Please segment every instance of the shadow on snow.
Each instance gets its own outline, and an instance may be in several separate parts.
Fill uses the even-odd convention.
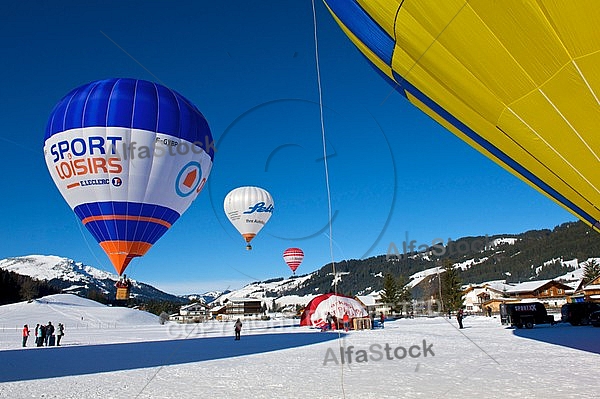
[[[261,353],[325,342],[338,338],[337,334],[307,333],[287,333],[252,335],[243,336],[239,342],[230,337],[221,337],[97,345],[85,346],[47,347],[4,351],[0,351],[0,382],[18,381],[90,374],[115,371],[189,363]]]
[[[514,329],[514,335],[519,337],[548,343],[585,351],[593,353],[600,354],[600,328],[596,328],[591,326],[579,326],[575,327],[567,324],[560,323],[554,326],[546,325],[542,325],[536,326],[532,329]]]

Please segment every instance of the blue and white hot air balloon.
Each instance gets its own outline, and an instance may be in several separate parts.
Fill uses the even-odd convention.
[[[201,191],[211,171],[215,150],[211,133],[206,119],[194,105],[178,93],[162,85],[147,81],[127,78],[116,78],[91,82],[73,90],[57,104],[50,115],[45,134],[44,149],[46,163],[53,180],[66,201],[107,254],[119,275],[123,273],[132,258],[144,255],[186,210]]]

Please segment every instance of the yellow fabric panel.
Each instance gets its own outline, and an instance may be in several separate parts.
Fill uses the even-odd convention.
[[[437,103],[448,109],[448,103],[458,99],[463,103],[476,105],[478,113],[494,124],[505,108],[504,103],[479,80],[472,76],[469,70],[445,48],[436,43],[434,43],[418,65],[413,65],[410,73],[404,75],[405,78]],[[403,52],[397,47],[394,52],[394,57],[392,63],[393,69],[397,71],[397,62],[401,60]],[[435,88],[438,85],[444,86],[445,90],[438,93]],[[438,59],[444,59],[443,63],[437,62]]]
[[[586,142],[587,146],[580,146],[580,157],[587,157],[595,152],[600,151],[600,135],[598,129],[600,122],[599,104],[593,94],[577,69],[574,63],[568,63],[556,76],[541,87],[542,91],[551,103],[556,107],[553,111],[569,122],[558,132],[557,126],[548,125],[543,134],[551,134],[562,138],[561,144],[565,146],[564,140],[568,140],[570,144],[578,144],[582,140]],[[545,119],[534,113],[531,118],[537,121]],[[600,63],[600,52],[595,57]],[[596,162],[600,161],[597,155],[590,159],[596,158]]]
[[[600,36],[598,33],[600,21],[600,2],[597,0],[554,0],[552,1],[542,1],[542,7],[545,11],[547,16],[560,37],[571,56],[575,58],[597,51],[600,47]]]
[[[594,99],[594,101],[589,100],[595,105],[594,113],[597,113],[600,105],[600,52],[596,52],[574,60],[576,67],[582,75],[582,79],[588,88],[590,94]]]
[[[448,23],[464,5],[465,0],[450,0],[446,1],[437,1],[430,4],[435,6],[435,12],[431,12],[431,8],[426,2],[422,3],[405,1],[396,18],[395,37],[397,47],[402,49],[408,58],[394,54],[394,58],[398,57],[399,59],[395,61],[400,68],[395,70],[403,76],[424,53],[442,30],[446,27]]]
[[[502,108],[501,104],[505,104],[535,89],[535,86],[520,67],[481,23],[478,17],[467,7],[453,9],[447,13],[446,29],[442,31],[441,26],[427,27],[434,32],[426,31],[426,25],[430,25],[428,19],[418,14],[412,14],[413,10],[408,6],[418,3],[407,1],[402,8],[397,18],[397,43],[392,62],[393,69],[412,82],[411,72],[417,62],[433,76],[440,81],[446,82],[459,86],[455,91],[466,102],[479,104],[479,110],[491,120],[496,120]],[[439,3],[425,2],[418,4],[432,5],[431,10],[419,10],[429,17],[439,10],[433,6]],[[427,94],[427,85],[420,88]]]
[[[600,204],[600,194],[598,190],[598,178],[600,174],[594,173],[597,168],[598,160],[589,147],[599,140],[588,136],[585,143],[576,133],[575,126],[584,134],[592,129],[594,124],[598,125],[598,112],[593,112],[588,119],[582,111],[586,110],[585,101],[579,101],[583,109],[577,110],[577,105],[560,106],[568,103],[571,95],[575,96],[580,95],[585,97],[585,91],[582,84],[578,85],[569,81],[573,74],[573,68],[565,68],[562,73],[542,87],[542,91],[533,92],[516,103],[511,108],[528,126],[531,130],[521,128],[522,122],[514,117],[507,111],[499,122],[499,126],[518,142],[526,145],[530,153],[543,162],[576,190],[589,199],[597,199]],[[554,98],[554,105],[547,100]],[[573,90],[565,97],[565,91]],[[555,106],[560,109],[561,113],[557,112]],[[587,176],[587,182],[582,176]],[[538,138],[535,133],[543,139]]]
[[[357,0],[357,2],[382,28],[390,37],[394,37],[394,22],[397,10],[400,6],[401,0]]]
[[[358,49],[379,69],[384,73],[391,79],[395,81],[393,75],[391,66],[384,62],[369,48],[362,43],[343,23],[335,14],[331,13],[336,21],[343,31]]]
[[[494,51],[505,51],[534,83],[537,87],[547,80],[567,62],[570,58],[551,24],[537,2],[532,0],[504,0],[500,1],[480,0],[469,1],[469,6],[497,41],[494,45],[503,47]],[[481,43],[472,48],[469,52],[479,53]],[[486,57],[489,62],[495,63],[492,53]],[[508,70],[505,75],[511,74]]]
[[[552,187],[561,194],[586,212],[596,218],[600,218],[600,213],[594,205],[600,203],[598,192],[584,180],[585,179],[569,166],[538,138],[534,138],[530,133],[530,129],[525,125],[512,113],[507,113],[503,117],[502,124],[511,127],[510,135],[518,140],[521,145],[540,159],[544,166],[533,167],[536,163],[535,159],[531,157],[523,159],[515,156],[515,152],[509,152],[511,157],[527,168],[540,179]],[[566,145],[569,139],[564,139]],[[589,179],[590,173],[585,176]]]
[[[462,9],[443,32],[439,35],[436,45],[441,45],[447,48],[450,54],[456,57],[466,70],[506,104],[534,89],[535,85],[523,69],[482,22],[479,16],[468,6]],[[444,64],[445,60],[431,57],[426,54],[422,59],[437,63]],[[473,78],[465,76],[465,80]]]

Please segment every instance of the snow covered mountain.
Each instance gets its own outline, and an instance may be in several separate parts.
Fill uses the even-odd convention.
[[[228,290],[224,291],[211,291],[201,294],[193,294],[183,295],[182,297],[190,301],[198,301],[205,304],[210,304],[216,299],[223,295],[230,293],[231,291]]]
[[[245,286],[240,289],[224,293],[214,300],[214,304],[222,305],[232,298],[250,298],[261,299],[264,305],[271,311],[284,311],[295,312],[297,306],[306,306],[310,300],[318,294],[298,295],[289,294],[298,288],[303,285],[312,278],[314,273],[302,276],[295,276],[287,278],[280,277],[264,281],[253,282]]]
[[[93,291],[102,293],[110,298],[114,298],[116,291],[115,283],[120,279],[116,275],[67,258],[50,255],[29,255],[27,256],[8,258],[0,260],[0,268],[15,273],[46,281],[51,285],[59,289],[64,293],[72,293],[77,295],[84,296]],[[166,300],[178,302],[188,302],[183,298],[169,294],[159,290],[149,285],[135,280],[131,280],[132,284],[131,293],[133,297],[144,300]]]

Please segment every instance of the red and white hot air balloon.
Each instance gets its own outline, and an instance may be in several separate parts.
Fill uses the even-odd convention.
[[[296,270],[302,262],[304,255],[303,251],[299,248],[288,248],[283,252],[283,256],[284,260],[290,268],[294,274]]]

